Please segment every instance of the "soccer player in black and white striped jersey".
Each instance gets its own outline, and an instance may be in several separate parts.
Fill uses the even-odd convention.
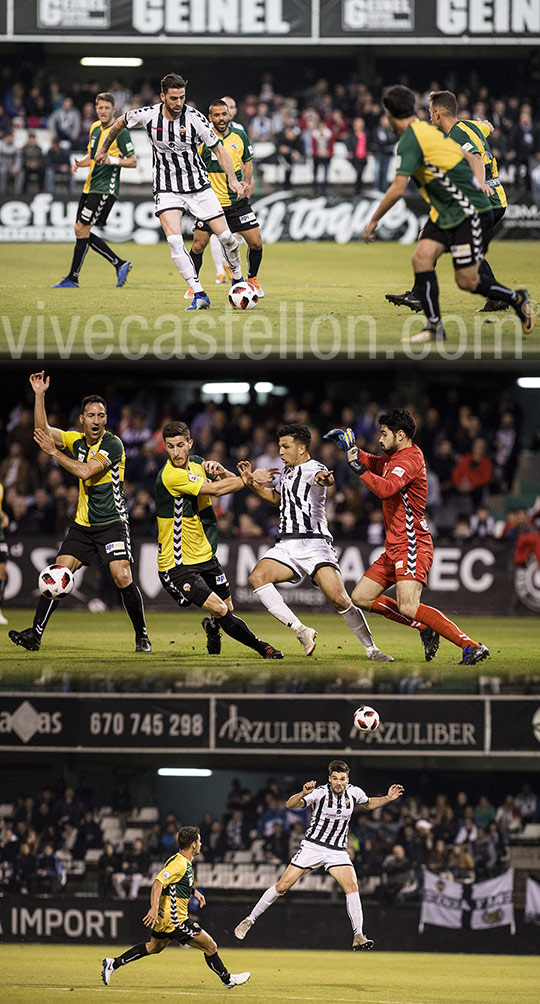
[[[291,422],[279,431],[279,454],[285,465],[284,471],[274,471],[278,478],[276,488],[263,487],[254,481],[250,463],[244,460],[238,464],[238,470],[245,483],[262,499],[280,508],[279,533],[275,544],[256,565],[249,577],[249,582],[261,602],[274,617],[293,630],[308,656],[314,652],[318,631],[303,624],[284,601],[275,583],[298,582],[306,575],[318,586],[365,648],[368,660],[390,662],[394,658],[381,652],[375,643],[363,614],[353,603],[344,585],[325,512],[326,488],[334,483],[333,475],[325,466],[310,457],[311,432],[307,426]]]
[[[363,912],[354,868],[347,849],[350,821],[356,805],[362,805],[369,810],[380,808],[401,797],[405,789],[399,784],[392,784],[385,796],[369,797],[363,789],[349,783],[350,767],[342,760],[332,760],[328,766],[328,784],[317,786],[315,779],[305,782],[301,791],[291,796],[286,803],[287,809],[296,809],[310,806],[312,810],[311,820],[300,847],[276,884],[266,890],[247,917],[238,924],[234,933],[239,940],[243,940],[255,922],[279,897],[284,895],[304,873],[323,867],[332,875],[344,891],[346,898],[346,907],[353,931],[352,950],[370,950],[375,943],[363,934]]]
[[[246,185],[236,178],[232,162],[206,117],[196,109],[186,105],[186,82],[179,74],[170,73],[161,80],[161,104],[130,110],[114,122],[106,139],[96,154],[96,163],[105,162],[108,148],[128,122],[130,128],[144,125],[153,147],[153,184],[155,204],[155,214],[159,219],[169,245],[173,261],[181,274],[194,292],[193,300],[187,310],[204,309],[210,307],[210,301],[196,275],[193,262],[184,245],[182,234],[182,214],[187,210],[198,220],[206,222],[221,243],[227,263],[231,269],[233,284],[242,280],[240,256],[236,239],[231,232],[218,199],[211,187],[206,169],[197,149],[202,141],[212,150],[226,175],[229,186],[242,199]]]

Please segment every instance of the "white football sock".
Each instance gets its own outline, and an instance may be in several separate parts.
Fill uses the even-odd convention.
[[[219,240],[215,234],[211,234],[210,241],[210,248],[216,271],[216,275],[219,276],[225,274],[223,249]]]
[[[231,269],[233,277],[236,281],[240,280],[242,276],[240,255],[238,243],[228,227],[223,233],[216,235],[223,249],[223,253],[226,261]]]
[[[275,884],[265,891],[248,916],[253,922],[267,910],[283,893],[277,893]]]
[[[255,594],[271,614],[282,623],[296,632],[301,629],[303,625],[290,608],[286,605],[277,589],[272,583],[268,583],[254,590]]]
[[[373,648],[375,644],[366,620],[361,610],[352,604],[346,611],[337,611],[343,617],[345,622],[350,629],[361,642],[366,649]]]
[[[193,262],[185,247],[182,237],[179,235],[171,235],[166,238],[170,248],[172,259],[180,273],[195,292],[201,292],[203,288],[195,273]]]
[[[353,931],[354,935],[363,931],[363,912],[359,892],[357,891],[352,893],[346,894],[346,907]]]

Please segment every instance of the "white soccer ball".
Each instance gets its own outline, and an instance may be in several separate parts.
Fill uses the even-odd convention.
[[[375,730],[379,727],[380,721],[378,712],[370,706],[361,706],[354,712],[353,721],[356,728],[363,732],[370,732]]]
[[[74,586],[74,577],[69,568],[59,564],[51,564],[42,570],[39,575],[38,582],[39,589],[42,595],[48,599],[59,599],[70,594]]]
[[[231,306],[236,309],[240,309],[244,310],[253,308],[257,305],[259,298],[258,292],[253,284],[247,281],[236,282],[230,289],[228,296]]]

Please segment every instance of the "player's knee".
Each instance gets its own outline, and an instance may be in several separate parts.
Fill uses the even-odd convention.
[[[169,245],[172,258],[180,256],[185,249],[184,241],[181,235],[170,235],[166,238]]]
[[[457,270],[455,274],[455,279],[459,288],[470,291],[473,291],[476,287],[478,283],[478,276],[467,274],[462,271]]]
[[[222,600],[218,599],[213,605],[212,613],[219,618],[223,617],[228,613],[229,609],[226,603]]]
[[[353,604],[361,609],[365,610],[369,609],[370,603],[363,597],[361,589],[355,588],[351,595],[351,599]]]
[[[129,567],[125,568],[121,567],[112,571],[113,580],[118,588],[123,589],[130,585],[132,581],[131,569]]]
[[[418,605],[418,603],[413,600],[407,599],[397,600],[397,601],[398,609],[401,614],[406,617],[414,618]]]
[[[264,576],[261,571],[256,568],[251,571],[248,577],[248,583],[254,590],[265,584]]]
[[[216,942],[209,935],[208,940],[208,944],[205,950],[205,954],[209,955],[213,955],[217,951],[218,947]]]
[[[280,881],[278,881],[275,885],[276,892],[279,896],[283,896],[287,892],[289,888],[287,884]]]

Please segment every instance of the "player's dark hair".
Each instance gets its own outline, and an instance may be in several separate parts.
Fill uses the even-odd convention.
[[[447,114],[457,117],[457,100],[455,94],[447,89],[443,91],[434,91],[430,93],[430,103]]]
[[[114,108],[115,104],[115,98],[113,94],[109,92],[101,92],[96,95],[95,101],[95,106],[100,101],[104,101],[111,104]]]
[[[404,432],[406,436],[412,440],[416,433],[416,423],[412,413],[405,409],[394,409],[386,413],[380,415],[378,420],[380,425],[384,425],[394,433],[400,430]]]
[[[187,439],[191,439],[190,430],[186,423],[179,421],[172,421],[165,424],[162,431],[162,434],[164,442],[168,438],[172,438],[178,436],[183,436]]]
[[[311,442],[311,431],[307,426],[299,423],[289,423],[281,428],[278,433],[278,439],[286,436],[290,436],[296,441],[300,442],[309,447]]]
[[[83,415],[86,405],[95,403],[103,405],[106,411],[107,407],[106,402],[104,398],[98,395],[88,395],[82,399],[81,403],[81,407],[80,414]]]
[[[213,100],[212,100],[209,105],[209,110],[210,110],[215,107],[219,106],[223,106],[228,109],[227,103],[222,99],[217,98]]]
[[[415,93],[410,89],[402,85],[394,85],[387,90],[383,96],[383,103],[388,112],[396,119],[405,119],[415,114]]]
[[[200,834],[199,828],[192,826],[184,826],[179,829],[177,836],[179,850],[187,848],[197,840]]]
[[[328,765],[328,775],[334,772],[350,774],[350,767],[345,761],[336,759],[331,761]]]
[[[187,85],[187,81],[181,75],[174,73],[169,73],[163,77],[160,84],[162,93],[165,94],[172,88],[185,88]]]

